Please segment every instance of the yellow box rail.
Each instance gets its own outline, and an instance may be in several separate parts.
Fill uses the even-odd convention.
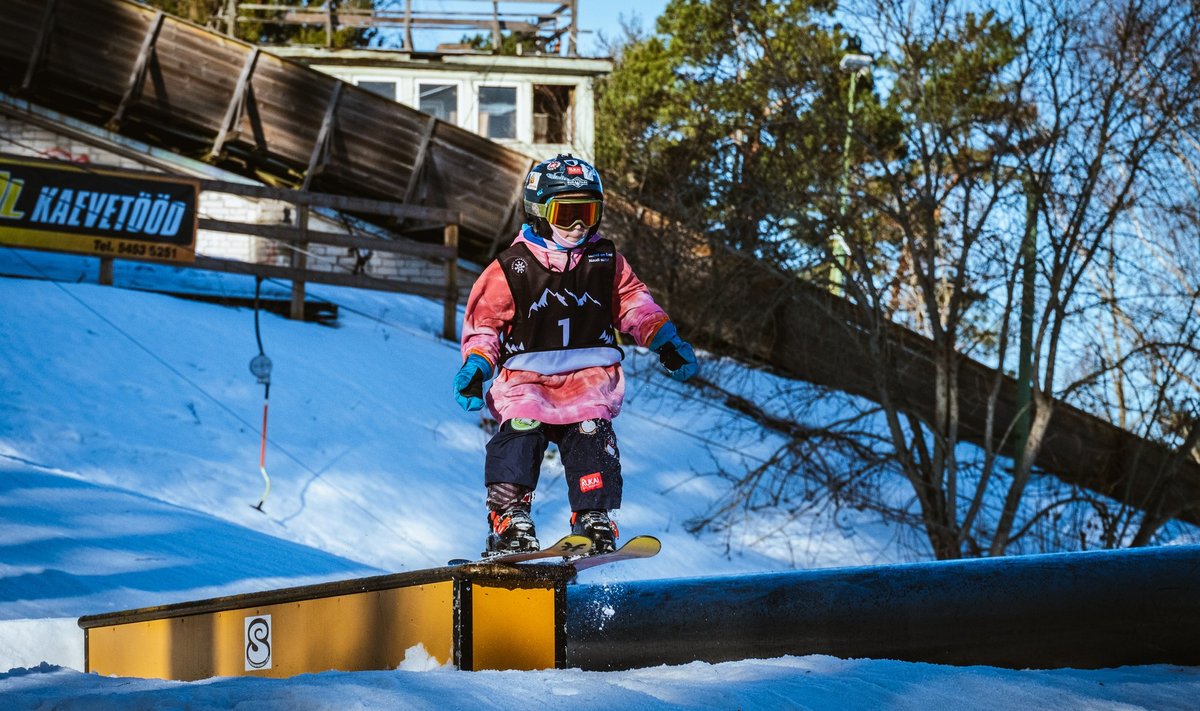
[[[417,644],[441,664],[452,663],[462,670],[563,668],[565,664],[566,585],[571,571],[551,566],[462,565],[82,617],[78,623],[85,631],[85,670],[106,675],[185,680],[222,676],[284,677],[330,670],[379,670],[396,668]]]

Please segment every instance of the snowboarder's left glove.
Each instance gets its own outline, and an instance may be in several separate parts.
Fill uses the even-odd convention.
[[[456,375],[454,381],[454,392],[456,401],[466,412],[477,411],[484,407],[483,392],[483,384],[492,376],[492,366],[487,359],[476,353],[471,353]]]
[[[649,346],[659,357],[660,362],[674,380],[681,382],[686,381],[698,373],[698,365],[694,351],[691,345],[678,336],[676,327],[668,320],[662,325]]]

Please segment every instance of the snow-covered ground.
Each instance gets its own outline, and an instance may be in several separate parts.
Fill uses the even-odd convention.
[[[291,680],[219,679],[190,683],[104,678],[83,673],[81,615],[428,567],[478,552],[485,530],[481,474],[486,437],[478,415],[459,411],[448,385],[459,363],[457,345],[440,340],[441,305],[420,298],[312,286],[309,293],[338,303],[341,315],[335,327],[292,322],[264,312],[260,317],[264,350],[273,362],[266,463],[272,487],[261,513],[253,508],[263,493],[258,464],[264,391],[246,367],[257,351],[253,312],[138,291],[138,287],[252,295],[252,279],[118,262],[116,289],[95,285],[96,260],[0,248],[0,274],[32,276],[0,279],[0,670],[0,708],[316,708],[927,708],[935,705],[992,708],[1198,708],[1200,669],[1160,666],[1101,671],[1023,671],[809,657],[599,673],[574,671],[464,673],[411,659],[394,672],[308,674]],[[627,357],[628,407],[616,422],[626,478],[622,531],[659,535],[666,547],[658,558],[586,571],[580,582],[745,573],[789,568],[897,562],[921,555],[898,546],[896,531],[864,517],[850,539],[817,519],[792,521],[785,538],[745,525],[729,534],[692,536],[683,526],[724,492],[725,482],[706,473],[770,452],[772,443],[720,404],[661,375],[652,356],[634,351]],[[568,514],[560,468],[551,450],[533,511],[544,540],[564,531]],[[274,296],[286,296],[286,286],[267,284]]]

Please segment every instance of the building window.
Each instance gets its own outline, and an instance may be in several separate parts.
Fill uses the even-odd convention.
[[[482,86],[479,90],[479,134],[491,139],[513,139],[517,138],[516,125],[516,87]]]
[[[457,85],[449,84],[418,84],[418,106],[419,110],[446,122],[457,125],[458,121],[458,108]]]
[[[356,84],[362,88],[392,100],[396,100],[396,82],[380,81],[360,81]]]
[[[574,87],[562,85],[533,85],[533,143],[558,144],[571,144],[574,131],[573,120],[573,103]]]

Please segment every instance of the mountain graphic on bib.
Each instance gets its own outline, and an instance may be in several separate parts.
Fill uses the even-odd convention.
[[[603,309],[603,304],[586,292],[581,297],[564,288],[561,292],[545,289],[540,298],[531,305],[528,312],[530,316],[552,304],[552,300],[565,307],[584,307],[590,304]]]

